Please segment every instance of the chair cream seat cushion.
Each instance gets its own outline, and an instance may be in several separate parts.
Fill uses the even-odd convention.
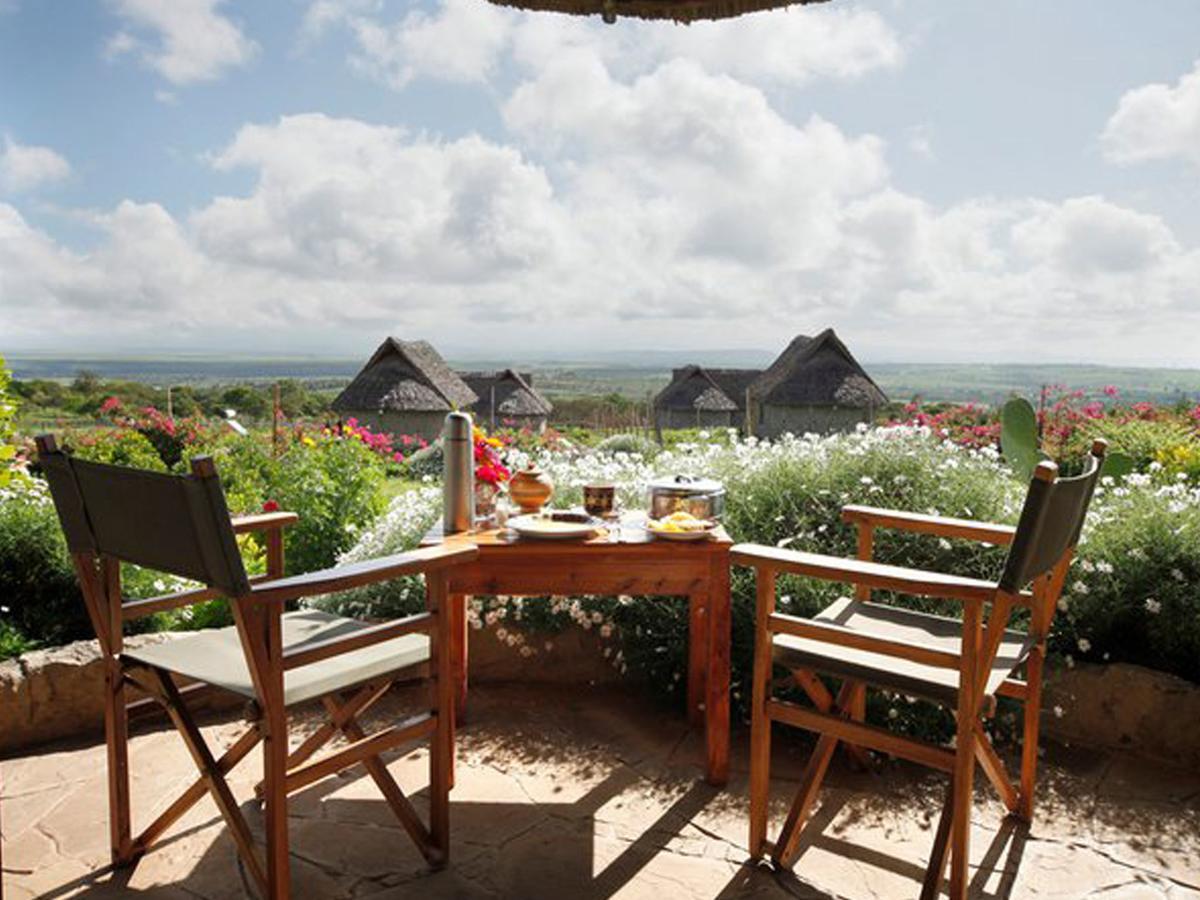
[[[297,704],[427,661],[429,657],[429,638],[424,634],[409,634],[284,672],[285,705]],[[240,639],[234,627],[206,631],[126,652],[122,656],[250,697],[256,696]],[[316,641],[345,636],[367,627],[365,623],[316,610],[302,610],[282,615],[282,636],[285,649],[299,648]]]
[[[889,655],[786,634],[775,634],[773,641],[774,659],[787,668],[805,668],[932,700],[953,707],[958,704],[959,670],[918,663]],[[876,637],[895,639],[957,654],[961,652],[962,623],[958,620],[849,598],[841,598],[816,615],[815,619]],[[1006,629],[989,675],[986,690],[989,695],[1022,663],[1035,643],[1027,634]]]

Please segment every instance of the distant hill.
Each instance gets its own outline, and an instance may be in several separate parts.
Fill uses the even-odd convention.
[[[905,402],[917,396],[928,402],[953,401],[1000,402],[1015,393],[1035,398],[1044,385],[1062,385],[1098,396],[1106,385],[1117,385],[1124,399],[1172,402],[1180,399],[1200,402],[1200,369],[1168,369],[1071,365],[878,363],[864,362],[865,367],[893,401]],[[85,369],[104,379],[131,380],[161,385],[261,382],[292,378],[316,388],[332,388],[343,384],[356,373],[364,360],[332,358],[146,357],[61,357],[16,355],[7,359],[17,379],[69,379]],[[533,371],[539,389],[552,396],[620,394],[641,400],[667,384],[671,368],[691,362],[713,366],[765,367],[774,356],[767,351],[727,350],[723,351],[617,351],[597,354],[587,359],[545,360],[450,357],[450,364],[465,368],[516,367]]]

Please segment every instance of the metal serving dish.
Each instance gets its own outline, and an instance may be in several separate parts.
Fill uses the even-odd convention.
[[[719,521],[723,515],[725,502],[725,489],[721,483],[713,479],[699,478],[682,474],[650,482],[648,486],[650,518],[659,519],[678,511],[686,511],[697,518]]]

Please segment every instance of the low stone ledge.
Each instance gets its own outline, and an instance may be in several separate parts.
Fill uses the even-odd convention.
[[[103,735],[103,665],[97,640],[90,640],[27,653],[16,659],[0,662],[0,754],[11,755],[58,739]],[[526,657],[497,638],[495,629],[470,631],[469,642],[471,680],[482,682],[524,681],[575,684],[593,684],[614,681],[620,677],[603,657],[603,644],[597,635],[575,628],[550,638],[554,649],[546,650],[543,639],[534,645],[538,653]],[[227,709],[243,705],[245,699],[227,692],[215,691],[203,695],[198,708]],[[126,637],[126,647],[132,649],[184,636],[188,633],[163,632]],[[130,688],[129,700],[139,699],[141,693]]]
[[[1070,669],[1060,669],[1047,679],[1044,691],[1044,733],[1057,740],[1110,749],[1121,749],[1168,763],[1200,770],[1200,686],[1173,675],[1130,664],[1118,663],[1103,665],[1081,663]]]
[[[1128,664],[1079,664],[1072,669],[1060,669],[1047,679],[1044,697],[1043,734],[1056,740],[1101,748],[1120,749],[1176,765],[1200,769],[1200,686],[1168,674]],[[61,647],[31,652],[0,664],[0,754],[11,755],[57,739],[103,734],[102,665],[97,641],[82,641]],[[551,637],[525,639],[537,652],[529,657],[497,638],[496,628],[469,633],[470,678],[476,682],[535,682],[580,685],[610,683],[622,679],[602,652],[607,643],[593,632],[572,628]],[[228,709],[245,703],[239,696],[213,691],[201,701],[202,707]],[[183,633],[158,633],[126,638],[129,648],[175,639]]]
[[[103,734],[103,665],[98,641],[78,641],[61,647],[33,651],[0,663],[0,754],[10,754],[58,739]],[[167,632],[132,636],[125,638],[125,647],[132,649],[177,638],[180,634]],[[230,708],[244,703],[244,698],[214,692],[199,703],[201,708]],[[132,689],[127,693],[131,701],[143,695]]]

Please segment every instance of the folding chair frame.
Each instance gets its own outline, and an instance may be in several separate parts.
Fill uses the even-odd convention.
[[[356,565],[285,578],[282,528],[298,520],[295,513],[281,512],[231,519],[232,533],[257,532],[266,535],[267,576],[252,580],[248,594],[229,598],[257,697],[250,705],[252,724],[217,759],[206,743],[171,672],[122,656],[125,621],[225,595],[220,589],[204,588],[142,600],[123,600],[118,559],[91,552],[71,552],[82,594],[102,652],[112,862],[117,868],[133,864],[189,809],[205,795],[211,795],[227,823],[245,867],[262,896],[273,899],[289,897],[287,796],[329,775],[361,762],[426,860],[437,868],[447,863],[449,852],[449,791],[453,781],[454,684],[451,649],[453,638],[446,569],[478,554],[472,546],[435,547]],[[284,702],[284,672],[417,631],[429,634],[433,689],[429,710],[367,736],[357,718],[388,691],[401,672],[320,698],[329,720],[289,753],[288,717]],[[426,575],[427,611],[291,650],[282,646],[281,619],[287,601],[417,573]],[[138,688],[163,707],[193,758],[200,777],[135,837],[132,830],[128,744],[129,710],[126,689]],[[430,738],[430,821],[427,827],[387,769],[381,754],[421,738]],[[261,857],[225,777],[262,742],[265,776],[256,793],[264,803],[265,859]],[[194,459],[191,478],[211,481],[209,489],[220,490],[211,459]],[[347,745],[314,760],[319,749],[340,733]],[[42,457],[60,452],[51,436],[37,438]]]
[[[841,559],[753,545],[736,545],[731,553],[732,562],[756,569],[756,640],[753,679],[749,848],[754,859],[769,852],[775,864],[789,869],[797,858],[800,838],[833,755],[840,742],[859,760],[865,747],[945,771],[952,776],[921,892],[922,899],[937,897],[949,861],[951,898],[965,898],[969,879],[969,836],[975,765],[979,764],[1011,814],[1028,823],[1032,819],[1037,763],[1042,680],[1048,631],[1072,559],[1074,539],[1048,570],[1032,580],[1031,590],[1007,591],[996,584],[873,563],[874,529],[883,527],[1003,545],[1012,544],[1018,533],[1014,527],[864,507],[845,507],[842,518],[858,528],[858,559]],[[795,668],[791,674],[813,703],[813,709],[771,697],[774,634],[791,634],[959,671],[955,748],[951,750],[921,742],[863,722],[866,683],[845,678],[835,699],[813,671]],[[869,600],[873,588],[961,602],[964,640],[957,654],[776,613],[776,578],[782,572],[855,584],[856,600]],[[985,687],[1011,613],[1018,607],[1030,609],[1029,633],[1034,642],[1025,662],[1025,681],[1008,676],[995,692],[1024,702],[1024,735],[1019,783],[1015,785],[983,728],[983,719],[994,711]],[[820,734],[777,840],[767,840],[771,724],[774,720]],[[1036,478],[1052,484],[1058,470],[1046,462],[1037,468]],[[1092,455],[1103,458],[1104,442],[1097,442]]]

